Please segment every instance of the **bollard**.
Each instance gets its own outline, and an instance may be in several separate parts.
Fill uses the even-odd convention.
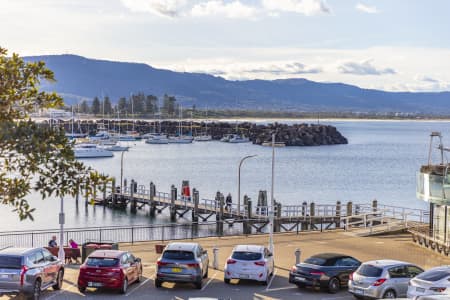
[[[300,263],[301,251],[299,248],[296,248],[295,253],[295,257],[296,265]]]
[[[215,247],[213,249],[213,269],[217,270],[219,266],[217,265],[219,264],[218,255],[219,248]]]

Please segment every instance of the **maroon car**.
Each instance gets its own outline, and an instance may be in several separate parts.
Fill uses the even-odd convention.
[[[114,250],[98,250],[91,253],[82,265],[81,264],[78,280],[78,288],[80,292],[84,293],[87,288],[99,288],[116,289],[125,294],[130,283],[141,281],[142,267],[141,260],[133,256],[130,252]]]

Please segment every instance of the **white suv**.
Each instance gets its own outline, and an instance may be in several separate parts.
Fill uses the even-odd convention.
[[[263,246],[255,245],[238,245],[233,250],[225,265],[224,272],[224,282],[229,284],[231,279],[239,279],[252,280],[261,282],[266,286],[269,282],[270,278],[273,274],[274,270],[274,265],[273,254],[268,249]]]

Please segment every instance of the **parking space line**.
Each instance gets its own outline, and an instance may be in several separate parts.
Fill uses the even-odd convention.
[[[329,297],[321,298],[321,300],[332,300],[343,299],[347,299],[350,297],[348,296],[341,296],[339,297]]]
[[[201,291],[202,291],[210,284],[212,280],[214,280],[217,275],[217,273],[216,271],[206,284],[202,287]]]
[[[277,270],[278,269],[275,269],[272,275],[268,285],[267,286],[265,290],[267,292],[269,290],[272,283],[275,277]]]
[[[268,289],[266,290],[267,292],[278,291],[292,289],[298,289],[298,287],[294,286],[285,286],[287,287],[282,287],[278,288]]]
[[[78,286],[74,284],[69,284],[69,287],[67,289],[63,289],[63,288],[56,293],[53,293],[46,298],[47,300],[52,299],[55,297],[60,295],[61,294],[62,294],[67,291],[69,291],[73,288]]]
[[[149,278],[146,279],[146,280],[142,282],[136,287],[128,293],[125,296],[127,297],[133,293],[147,282],[151,279]]]

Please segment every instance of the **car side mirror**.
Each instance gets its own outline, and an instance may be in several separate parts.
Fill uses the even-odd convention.
[[[202,254],[205,255],[207,255],[207,250],[203,250]]]
[[[269,253],[268,256],[268,257],[272,257],[273,255],[273,253]]]
[[[141,262],[141,258],[135,258],[135,262],[141,263],[139,262]]]
[[[53,262],[58,260],[58,257],[54,256],[52,256],[51,261],[53,261]]]

